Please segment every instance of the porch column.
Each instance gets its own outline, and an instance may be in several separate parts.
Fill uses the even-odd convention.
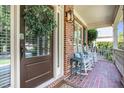
[[[122,11],[123,11],[122,15],[123,19],[122,18],[123,24],[123,47],[124,45],[124,4],[123,7]]]
[[[116,49],[118,48],[118,35],[117,26],[113,26],[113,48]]]
[[[124,50],[124,6],[123,4],[122,12],[122,16],[123,28],[123,42],[122,47]]]

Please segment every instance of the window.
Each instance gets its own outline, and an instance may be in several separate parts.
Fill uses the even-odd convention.
[[[25,43],[26,52],[25,53],[25,57],[27,58],[35,56],[40,56],[49,55],[50,53],[50,33],[46,32],[45,34],[39,33],[33,33],[32,31],[28,31],[26,30],[25,34],[26,38]]]
[[[10,6],[2,5],[0,5],[0,88],[2,87],[6,87],[10,86]]]
[[[86,30],[84,30],[83,33],[83,43],[86,43]]]
[[[74,50],[75,52],[79,52],[82,51],[82,34],[83,28],[80,26],[81,25],[75,22],[75,29],[73,35],[73,42]]]

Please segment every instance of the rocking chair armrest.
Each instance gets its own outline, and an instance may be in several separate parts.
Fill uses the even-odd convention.
[[[76,58],[74,57],[69,60],[71,61],[82,61],[82,58]]]

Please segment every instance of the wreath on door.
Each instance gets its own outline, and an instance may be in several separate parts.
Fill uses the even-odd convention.
[[[24,16],[25,24],[27,28],[28,31],[36,35],[37,34],[43,33],[42,34],[42,35],[46,33],[50,33],[55,30],[56,24],[55,18],[54,13],[55,15],[53,8],[52,10],[49,6],[45,5],[35,5],[33,6],[26,6],[24,10]]]

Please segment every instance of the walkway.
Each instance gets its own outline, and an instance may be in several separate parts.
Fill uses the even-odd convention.
[[[64,80],[68,83],[66,84],[73,86],[71,87],[86,88],[123,88],[123,87],[120,81],[121,81],[121,76],[119,72],[114,64],[104,60],[99,60],[96,64],[92,71],[89,71],[87,76],[83,76],[83,80],[81,82],[79,76],[74,76],[70,79],[69,79]]]

